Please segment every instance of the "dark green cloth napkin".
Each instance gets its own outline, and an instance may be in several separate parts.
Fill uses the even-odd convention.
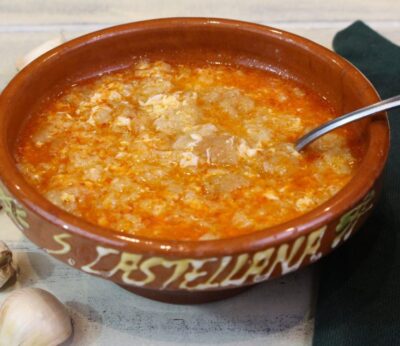
[[[315,320],[314,345],[400,345],[400,109],[389,113],[391,129],[391,150],[384,178],[384,189],[380,200],[373,214],[359,232],[348,242],[321,262],[320,280]],[[384,99],[400,93],[400,48],[376,33],[363,23],[358,21],[336,35],[333,42],[335,51],[347,59],[361,70],[370,80]]]

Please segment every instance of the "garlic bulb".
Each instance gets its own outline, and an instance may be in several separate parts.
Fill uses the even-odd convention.
[[[44,290],[36,288],[24,288],[15,291],[7,297],[0,309],[0,346],[53,346],[61,344],[69,338],[72,333],[72,329],[71,320],[64,305],[54,296],[48,292]]]
[[[6,244],[2,241],[0,241],[0,288],[4,286],[9,280],[11,278],[15,275],[16,271],[16,268],[13,263],[12,258],[12,253]]]

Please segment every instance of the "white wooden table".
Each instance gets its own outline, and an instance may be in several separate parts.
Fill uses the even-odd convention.
[[[107,281],[89,276],[54,260],[31,243],[13,226],[4,213],[0,211],[0,238],[8,243],[16,255],[16,259],[21,269],[21,274],[16,284],[0,292],[0,302],[16,287],[32,286],[46,288],[66,304],[74,321],[75,333],[70,345],[218,345],[310,345],[312,340],[313,326],[312,313],[316,295],[315,280],[317,270],[315,266],[267,283],[262,284],[236,297],[224,301],[196,306],[182,306],[158,303],[134,295]],[[136,1],[126,0],[13,0],[0,0],[0,90],[4,87],[16,72],[15,64],[16,60],[38,45],[61,34],[70,38],[101,28],[121,23],[159,17],[186,16],[208,16],[233,18],[261,23],[281,28],[305,36],[330,48],[334,33],[360,18],[394,42],[400,45],[400,0],[327,0],[323,1],[273,0],[204,0],[200,1],[182,0],[167,1],[157,0]]]

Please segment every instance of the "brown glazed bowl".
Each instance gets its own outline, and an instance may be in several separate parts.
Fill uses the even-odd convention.
[[[276,29],[255,24],[230,20],[205,18],[174,18],[146,21],[117,26],[89,34],[66,43],[41,56],[16,75],[0,96],[0,199],[7,213],[28,238],[54,257],[84,272],[105,278],[148,298],[177,303],[196,303],[214,300],[230,296],[251,285],[291,272],[316,261],[346,240],[359,228],[374,206],[381,186],[380,182],[389,147],[389,130],[385,113],[357,124],[357,130],[365,144],[366,150],[359,168],[351,182],[330,200],[307,214],[283,224],[236,238],[197,242],[152,240],[123,234],[88,223],[54,206],[32,188],[18,171],[14,157],[17,136],[24,121],[40,100],[67,85],[105,71],[124,67],[136,56],[146,55],[176,60],[216,61],[269,69],[301,81],[329,100],[338,113],[342,114],[380,100],[379,96],[366,78],[352,65],[334,53],[304,38]]]

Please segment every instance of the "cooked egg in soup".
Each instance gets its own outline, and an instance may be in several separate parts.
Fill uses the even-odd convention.
[[[19,168],[26,180],[53,204],[91,223],[132,235],[149,238],[179,240],[209,240],[238,236],[283,223],[308,212],[328,200],[347,184],[354,174],[360,157],[360,144],[351,140],[351,129],[343,129],[324,136],[299,154],[294,148],[295,140],[316,126],[336,116],[330,104],[315,92],[299,83],[268,71],[216,64],[194,65],[140,59],[128,68],[103,75],[69,87],[47,101],[30,117],[19,138],[17,157]]]

